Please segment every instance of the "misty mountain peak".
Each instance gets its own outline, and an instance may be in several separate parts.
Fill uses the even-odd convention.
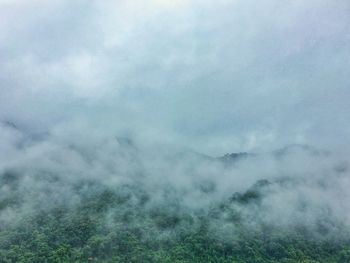
[[[237,153],[228,153],[223,156],[222,156],[218,158],[220,161],[227,162],[235,162],[248,158],[253,157],[257,154],[245,152],[239,152]]]
[[[19,130],[18,126],[13,122],[9,120],[2,120],[1,122],[0,120],[1,125],[8,128],[15,130]]]
[[[120,146],[124,148],[132,149],[136,150],[137,148],[134,143],[130,138],[126,137],[116,137],[116,139],[119,145]]]

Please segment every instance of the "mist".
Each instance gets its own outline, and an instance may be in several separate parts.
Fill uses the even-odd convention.
[[[349,159],[350,129],[349,83],[350,65],[350,4],[347,0],[299,1],[234,1],[178,0],[84,1],[0,0],[0,232],[0,259],[11,263],[10,256],[2,257],[1,251],[9,251],[11,244],[19,245],[5,235],[26,225],[30,234],[40,230],[29,230],[43,218],[62,218],[68,222],[78,215],[98,223],[100,232],[135,227],[140,231],[141,240],[151,243],[155,240],[177,240],[182,233],[194,233],[205,225],[210,237],[228,244],[236,242],[242,231],[261,233],[277,231],[284,233],[300,233],[308,238],[329,242],[345,240],[350,229]],[[67,243],[73,247],[80,243]],[[169,262],[147,260],[143,262]]]

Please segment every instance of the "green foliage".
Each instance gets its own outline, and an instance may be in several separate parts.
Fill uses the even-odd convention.
[[[245,193],[235,195],[228,203],[219,205],[207,212],[186,212],[178,209],[174,206],[147,206],[148,197],[138,189],[125,188],[111,189],[99,186],[93,186],[82,194],[83,187],[76,188],[82,199],[75,207],[60,205],[26,214],[11,226],[1,227],[0,236],[0,263],[46,262],[59,263],[68,262],[144,262],[187,263],[191,262],[254,263],[264,262],[275,263],[279,262],[284,263],[300,262],[305,263],[328,262],[343,263],[350,262],[350,242],[347,238],[327,239],[318,239],[295,229],[288,230],[268,227],[255,228],[245,225],[238,213],[231,204],[247,205],[258,202],[260,194],[257,189],[251,189]],[[218,236],[214,230],[220,228],[223,223],[227,224],[234,230],[231,236]],[[13,183],[15,179],[10,176],[6,179]],[[14,207],[10,201],[5,207]],[[0,209],[6,209],[3,204]]]

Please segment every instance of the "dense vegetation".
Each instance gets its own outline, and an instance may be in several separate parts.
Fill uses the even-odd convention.
[[[317,235],[300,226],[296,226],[291,229],[269,225],[254,226],[245,224],[244,219],[234,207],[254,204],[259,205],[261,190],[271,182],[261,180],[245,193],[235,193],[226,201],[214,204],[207,210],[200,209],[192,210],[182,208],[180,200],[168,200],[164,195],[164,202],[151,203],[149,194],[141,187],[127,185],[116,187],[103,185],[95,181],[83,181],[73,185],[73,190],[81,199],[72,205],[57,202],[56,206],[51,204],[49,208],[34,204],[29,210],[21,208],[22,198],[16,194],[0,200],[1,213],[10,208],[21,210],[21,216],[11,223],[0,226],[0,262],[170,262],[314,262],[350,262],[350,240],[343,228],[326,238],[321,237],[328,231],[320,226]],[[1,176],[1,183],[8,186],[15,194],[19,175],[6,173]]]

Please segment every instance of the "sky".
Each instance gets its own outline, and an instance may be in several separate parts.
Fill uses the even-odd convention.
[[[250,151],[254,152],[269,151],[291,144],[308,144],[322,149],[343,150],[350,144],[350,90],[349,86],[350,66],[350,2],[346,0],[288,0],[284,1],[268,0],[259,1],[245,0],[148,0],[88,1],[0,0],[0,120],[13,122],[23,132],[33,135],[47,134],[60,140],[82,138],[119,136],[128,137],[143,145],[162,144],[176,145],[214,156],[231,152]],[[2,144],[14,136],[0,130]]]
[[[238,208],[247,217],[275,224],[306,223],[313,225],[329,216],[350,226],[350,184],[348,155],[350,143],[350,90],[348,86],[350,73],[350,2],[346,0],[264,0],[260,1],[244,0],[120,0],[116,1],[20,0],[0,0],[0,177],[12,172],[20,174],[20,187],[14,192],[5,184],[0,187],[0,199],[17,194],[23,197],[23,212],[35,211],[35,203],[48,208],[56,202],[74,204],[79,198],[73,187],[82,180],[93,180],[109,187],[132,184],[143,187],[152,197],[152,204],[161,204],[167,194],[171,202],[180,198],[183,206],[195,209],[209,208],[212,203],[226,200],[235,193],[244,193],[261,180],[268,180],[271,184],[265,188],[261,207]],[[228,166],[224,163],[192,152],[215,156],[244,151],[259,153]],[[20,213],[11,207],[0,215],[0,221],[12,222]],[[284,147],[295,144],[310,145],[310,147]],[[212,193],[203,193],[203,187],[212,189]],[[285,148],[276,158],[276,149]],[[63,179],[53,183],[52,176]]]

